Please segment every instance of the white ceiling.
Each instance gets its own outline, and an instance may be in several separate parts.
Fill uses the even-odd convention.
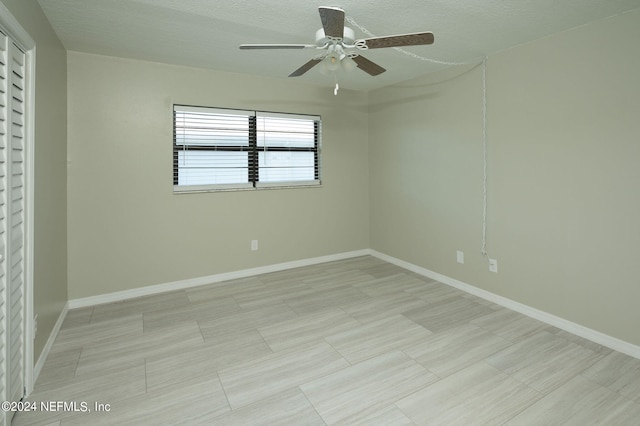
[[[257,0],[38,0],[58,36],[68,50],[283,78],[317,54],[315,50],[239,50],[238,45],[245,43],[314,43],[315,31],[321,27],[317,6],[339,6],[361,26],[377,36],[426,31],[435,33],[434,45],[407,47],[407,51],[426,58],[452,62],[463,62],[590,22],[640,7],[640,0],[345,0],[337,1]],[[342,89],[369,90],[417,77],[443,68],[444,66],[416,59],[390,48],[365,51],[364,56],[386,68],[387,72],[373,77],[357,69],[350,73],[340,72],[337,77]],[[322,75],[316,68],[295,79],[315,84],[333,86],[333,77]],[[357,38],[367,38],[361,30],[354,28]]]

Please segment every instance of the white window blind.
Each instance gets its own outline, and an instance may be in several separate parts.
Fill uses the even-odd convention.
[[[320,184],[320,117],[314,116],[174,105],[174,159],[173,176],[174,190],[178,192],[187,191],[283,186],[316,185]]]

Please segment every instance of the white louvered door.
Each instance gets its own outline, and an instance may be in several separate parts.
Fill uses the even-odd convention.
[[[19,401],[24,393],[24,355],[25,351],[24,332],[25,317],[24,284],[25,193],[24,189],[25,175],[25,140],[24,136],[25,120],[24,96],[25,92],[25,54],[4,34],[0,33],[0,132],[0,316],[2,323],[0,341],[0,362],[2,366],[0,389],[1,401]],[[8,412],[4,421],[9,425],[13,414]]]
[[[7,156],[6,151],[8,132],[8,112],[7,101],[8,89],[7,85],[8,81],[8,54],[7,50],[8,42],[6,35],[0,32],[0,147],[0,322],[0,364],[1,368],[0,393],[0,399],[4,401],[8,400],[7,390],[8,374],[8,360],[7,353],[9,349],[7,327],[8,323],[7,316],[8,305],[7,299],[6,256],[6,194],[7,166],[6,162]],[[2,413],[3,418],[9,413]]]
[[[11,122],[10,143],[8,147],[7,198],[7,232],[8,247],[6,259],[6,272],[9,289],[10,313],[8,330],[10,334],[9,367],[10,375],[8,383],[9,396],[12,400],[22,397],[24,385],[24,256],[24,207],[25,203],[24,184],[24,148],[25,144],[24,135],[25,122],[24,117],[24,86],[25,54],[14,45],[10,43],[8,52],[11,58],[11,86],[10,90]]]
[[[7,120],[8,116],[6,103],[7,91],[7,37],[0,31],[0,400],[4,401],[7,400],[6,388],[7,378],[7,339],[6,326],[7,322],[6,283],[5,265],[6,217],[6,190],[5,186],[6,178],[6,150],[7,128]],[[1,419],[0,424],[4,425],[6,413],[0,413]]]

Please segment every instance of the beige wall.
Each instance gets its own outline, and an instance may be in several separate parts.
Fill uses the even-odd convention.
[[[331,85],[315,87],[284,79],[272,79],[79,53],[68,52],[68,124],[69,184],[68,188],[69,298],[74,299],[220,273],[361,249],[369,247],[368,190],[367,95],[344,90],[335,98]],[[323,124],[322,157],[323,187],[315,188],[186,194],[173,195],[172,190],[172,103],[322,115]],[[250,251],[251,239],[259,239],[259,251]]]
[[[73,299],[246,268],[370,247],[638,345],[640,320],[637,263],[640,253],[640,193],[636,188],[640,177],[640,86],[637,82],[640,66],[636,43],[640,38],[640,15],[638,11],[571,30],[491,56],[488,62],[489,197],[488,238],[490,255],[499,261],[500,274],[490,274],[480,253],[482,220],[481,69],[457,69],[366,94],[343,91],[335,98],[328,87],[315,88],[294,82],[65,52],[35,1],[1,0],[37,42],[34,310],[40,316],[34,354],[37,359],[67,298]],[[171,102],[316,114],[324,117],[323,188],[177,195],[171,192]],[[465,250],[465,265],[455,264],[456,249]],[[250,239],[260,239],[260,251],[249,251]],[[67,202],[67,148],[70,161]]]
[[[640,10],[603,20],[489,56],[487,68],[488,110],[488,247],[490,255],[499,261],[499,274],[489,273],[486,260],[481,256],[482,218],[482,149],[481,68],[476,68],[461,76],[436,85],[432,82],[452,77],[451,73],[413,81],[370,93],[371,241],[372,248],[638,345],[640,341],[639,277],[640,241],[640,98],[638,41],[640,37]],[[465,252],[465,265],[456,264],[456,248]]]
[[[34,238],[34,312],[38,317],[38,332],[34,345],[34,362],[37,360],[67,300],[67,240],[66,217],[66,131],[67,127],[66,102],[67,93],[66,80],[66,52],[46,19],[37,2],[20,0],[1,0],[36,43],[36,83],[35,127]]]

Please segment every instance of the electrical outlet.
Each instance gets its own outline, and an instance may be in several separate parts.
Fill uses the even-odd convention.
[[[498,264],[496,259],[489,259],[489,271],[492,272],[497,273],[498,271]]]
[[[251,240],[251,250],[253,251],[257,251],[258,249],[258,240]]]
[[[457,263],[462,264],[464,264],[464,255],[463,251],[458,250],[456,253],[457,259]]]

